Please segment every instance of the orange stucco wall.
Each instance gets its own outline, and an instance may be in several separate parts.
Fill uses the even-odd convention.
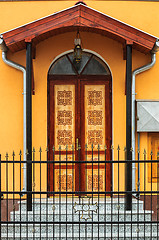
[[[6,150],[11,157],[13,148],[18,155],[18,151],[23,148],[23,82],[22,73],[6,65],[0,56],[0,152],[4,160]],[[124,159],[124,153],[123,149],[125,145],[126,133],[126,108],[125,85],[125,70],[126,62],[123,58],[123,50],[122,45],[115,41],[99,35],[91,33],[81,33],[82,42],[85,49],[90,49],[103,57],[108,64],[112,72],[113,86],[113,134],[114,160],[117,156],[117,147],[120,143],[121,150],[120,157]],[[73,48],[75,33],[65,33],[46,40],[37,45],[36,52],[36,58],[33,63],[34,67],[35,93],[33,97],[33,145],[37,150],[41,145],[44,150],[47,145],[47,73],[50,65],[55,57],[64,52]],[[95,9],[140,29],[154,35],[159,36],[159,31],[155,25],[159,20],[159,3],[155,2],[99,1],[85,1],[87,5]],[[74,5],[76,1],[43,1],[38,2],[0,2],[1,13],[0,30],[1,33],[48,15]],[[136,77],[136,85],[137,99],[159,99],[159,94],[157,90],[159,87],[158,75],[159,63],[159,57],[157,53],[157,60],[155,66],[150,70]],[[150,57],[133,50],[133,69],[142,66],[150,61]],[[25,66],[25,50],[14,54],[8,52],[8,58]],[[141,151],[148,146],[147,134],[141,134]],[[46,189],[47,182],[46,175],[46,166],[43,166],[43,175],[42,190]],[[125,167],[122,167],[120,173],[121,188],[124,189],[124,174],[121,174]],[[114,177],[114,189],[116,189],[118,179]],[[116,176],[116,166],[114,168],[114,176]],[[12,188],[12,182],[9,180],[10,188]],[[43,159],[46,155],[45,150],[43,152]],[[17,167],[16,171],[19,175],[19,170]],[[5,171],[3,171],[3,177],[5,177]],[[36,176],[37,180],[40,176]],[[11,173],[10,178],[13,178]]]

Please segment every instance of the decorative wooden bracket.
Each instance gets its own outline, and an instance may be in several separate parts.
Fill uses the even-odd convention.
[[[129,45],[133,45],[133,41],[129,39],[126,39],[126,41],[123,47],[123,60],[126,60],[126,46]]]
[[[25,39],[25,43],[32,43],[32,95],[35,95],[35,90],[34,85],[35,87],[34,80],[34,72],[33,63],[33,59],[35,59],[35,56],[36,50],[35,46],[32,41],[33,39],[32,35],[31,37],[29,37]]]
[[[34,43],[33,44],[33,40],[34,36],[30,36],[30,37],[25,38],[25,43],[30,42],[32,43],[32,59],[35,59],[36,57],[36,47]]]

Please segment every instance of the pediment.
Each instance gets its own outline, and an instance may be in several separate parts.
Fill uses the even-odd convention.
[[[32,41],[33,45],[36,46],[40,42],[48,38],[58,34],[67,32],[72,31],[77,31],[78,28],[81,31],[97,33],[113,39],[119,42],[124,45],[127,44],[132,44],[133,48],[140,51],[140,52],[147,53],[151,51],[157,39],[157,38],[137,29],[109,16],[95,10],[83,4],[80,3],[72,7],[37,20],[2,34],[6,45],[10,51],[15,52],[26,48],[26,42]]]

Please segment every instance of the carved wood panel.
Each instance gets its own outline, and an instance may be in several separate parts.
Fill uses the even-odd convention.
[[[98,172],[98,169],[94,169],[93,172],[93,191],[105,191],[105,171],[102,169],[101,168]],[[87,184],[86,182],[87,191],[92,191],[92,169],[87,169]]]
[[[85,142],[88,146],[88,150],[91,150],[92,143],[94,147],[97,148],[99,143],[101,149],[104,149],[105,141],[105,85],[85,85],[84,104],[85,102]]]
[[[70,169],[56,169],[55,172],[55,191],[73,191],[74,189],[74,170]]]
[[[73,85],[55,85],[54,89],[55,103],[55,149],[58,150],[60,145],[62,150],[66,149],[66,145],[68,145],[68,149],[71,150],[71,146],[75,141],[75,86]]]

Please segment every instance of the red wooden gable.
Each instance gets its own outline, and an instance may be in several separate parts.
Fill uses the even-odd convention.
[[[48,38],[58,34],[70,31],[75,31],[78,29],[81,31],[92,32],[100,34],[118,41],[124,45],[127,43],[132,44],[134,48],[144,53],[151,51],[156,41],[156,38],[148,34],[130,26],[111,17],[101,13],[83,4],[77,4],[77,5],[62,11],[38,20],[20,27],[7,32],[2,35],[8,48],[13,52],[15,52],[26,48],[25,42],[32,41],[35,46],[40,42]]]

